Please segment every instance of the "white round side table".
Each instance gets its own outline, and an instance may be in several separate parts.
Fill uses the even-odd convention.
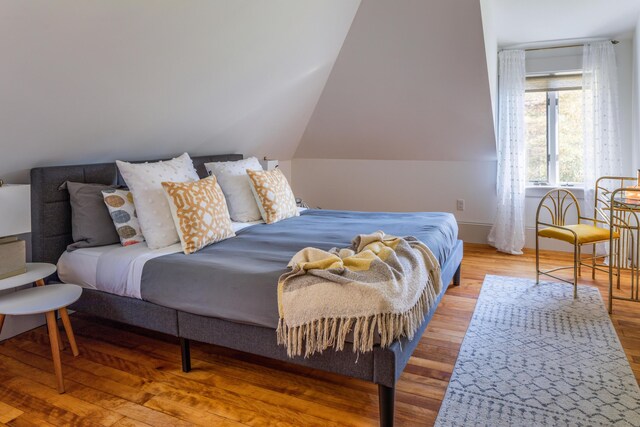
[[[13,288],[32,283],[35,283],[40,286],[44,285],[43,279],[55,273],[57,269],[55,265],[46,263],[27,263],[26,267],[27,269],[26,273],[4,279],[0,279],[0,290],[3,290]]]
[[[79,285],[65,284],[56,284],[44,286],[43,279],[54,273],[56,269],[55,265],[47,264],[27,264],[27,273],[0,280],[0,290],[16,287],[35,282],[39,286],[0,296],[0,332],[6,315],[18,315],[45,314],[49,335],[55,372],[57,379],[59,393],[64,393],[64,387],[60,355],[62,347],[62,341],[57,325],[55,310],[59,311],[74,357],[79,355],[79,353],[66,307],[79,299],[82,293],[82,289]]]

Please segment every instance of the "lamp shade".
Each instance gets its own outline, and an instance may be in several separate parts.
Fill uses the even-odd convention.
[[[30,192],[30,185],[4,185],[0,187],[0,237],[11,236],[31,232]]]

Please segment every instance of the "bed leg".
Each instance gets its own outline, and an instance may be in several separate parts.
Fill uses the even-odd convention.
[[[181,353],[182,361],[182,370],[186,373],[191,371],[191,367],[190,346],[190,341],[184,338],[180,338]]]
[[[394,423],[394,411],[395,389],[394,387],[388,387],[380,384],[378,385],[379,403],[379,411],[380,427],[393,427]]]
[[[453,283],[451,283],[455,286],[459,286],[461,283],[461,264],[460,264],[457,269],[453,277]]]

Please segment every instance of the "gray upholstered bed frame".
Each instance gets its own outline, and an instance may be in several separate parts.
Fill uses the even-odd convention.
[[[413,340],[404,339],[387,348],[375,347],[373,352],[361,354],[357,360],[349,343],[342,352],[329,351],[306,359],[301,357],[289,359],[284,348],[276,344],[275,333],[272,329],[191,314],[140,300],[87,289],[72,309],[100,317],[180,337],[182,356],[182,368],[187,373],[190,369],[189,339],[213,344],[356,378],[376,383],[379,388],[380,422],[382,426],[393,426],[395,385],[435,311],[431,310]],[[125,185],[114,163],[37,168],[31,171],[32,233],[32,256],[34,262],[56,263],[71,241],[71,211],[68,192],[57,188],[65,181]],[[463,254],[462,242],[458,241],[453,251],[442,267],[443,283],[458,285],[460,281],[460,266]],[[203,163],[215,161],[241,160],[243,155],[193,156],[194,166],[202,178],[207,174]],[[48,281],[57,281],[55,274]]]

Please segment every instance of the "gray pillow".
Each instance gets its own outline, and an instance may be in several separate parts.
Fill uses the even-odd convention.
[[[74,242],[67,247],[67,251],[71,251],[82,248],[101,246],[120,243],[120,239],[115,228],[113,221],[104,202],[102,191],[115,188],[107,185],[79,183],[67,181],[66,186],[70,196],[70,202],[72,210],[72,234]]]

